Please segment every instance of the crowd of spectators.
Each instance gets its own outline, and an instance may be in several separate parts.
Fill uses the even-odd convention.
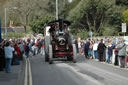
[[[106,39],[102,40],[104,39],[98,40],[99,39],[91,40],[89,39],[85,40],[81,40],[81,42],[79,37],[77,41],[76,39],[75,42],[77,48],[77,52],[80,54],[84,55],[86,59],[95,59],[101,62],[104,62],[109,64],[113,64],[117,66],[120,66],[122,68],[128,67],[127,62],[128,62],[127,53],[127,45],[125,44],[123,39],[111,39],[113,40]],[[80,46],[79,47],[79,43],[81,43],[81,46]],[[80,49],[79,51],[80,48],[81,47],[81,51]]]
[[[128,63],[127,53],[126,51],[127,45],[125,44],[123,39],[121,40],[108,40],[110,39],[102,40],[104,39],[98,40],[99,39],[91,40],[89,39],[85,40],[81,40],[79,37],[77,41],[76,39],[75,42],[77,50],[78,53],[84,55],[86,59],[95,59],[101,62],[105,62],[109,64],[113,64],[122,68],[126,67],[126,60]],[[11,71],[11,65],[19,65],[20,63],[24,58],[24,57],[28,58],[37,54],[41,54],[43,57],[44,53],[44,40],[39,38],[23,38],[19,39],[14,39],[2,40],[2,42],[0,44],[0,71],[4,71],[8,73],[12,72]]]
[[[6,73],[10,73],[11,71],[11,66],[14,65],[18,65],[20,64],[20,60],[21,61],[25,58],[23,57],[29,58],[31,56],[41,53],[41,55],[43,55],[44,49],[43,39],[38,39],[32,38],[34,39],[26,38],[22,38],[20,39],[14,39],[2,40],[2,42],[0,44],[0,71],[5,71]]]

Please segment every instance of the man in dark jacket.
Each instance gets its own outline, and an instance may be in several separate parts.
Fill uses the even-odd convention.
[[[0,71],[3,71],[5,67],[5,59],[4,50],[1,42],[0,44]]]
[[[103,61],[103,57],[104,51],[106,47],[104,43],[103,44],[103,39],[101,39],[101,41],[98,46],[98,51],[99,61]]]
[[[88,39],[86,43],[84,45],[84,50],[85,58],[89,59],[87,58],[89,58],[88,54],[90,43],[90,39]]]

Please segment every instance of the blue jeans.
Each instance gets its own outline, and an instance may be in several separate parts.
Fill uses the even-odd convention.
[[[110,57],[112,57],[112,55],[110,54],[108,54],[107,63],[110,63]]]
[[[98,59],[98,54],[97,50],[94,50],[94,55],[95,59]]]
[[[44,54],[44,48],[41,48],[41,56],[45,55]]]
[[[5,68],[5,72],[11,72],[11,68],[12,58],[6,58],[6,63]]]
[[[25,54],[28,59],[30,55],[28,54],[30,53],[25,51]]]

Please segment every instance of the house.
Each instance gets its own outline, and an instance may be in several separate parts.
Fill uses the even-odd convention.
[[[14,26],[12,21],[10,21],[10,25],[11,26],[7,27],[7,32],[12,32],[25,33],[25,31],[24,26]],[[2,27],[2,33],[6,32],[5,31],[5,27]]]

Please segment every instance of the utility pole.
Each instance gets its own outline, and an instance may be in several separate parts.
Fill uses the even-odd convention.
[[[5,8],[5,38],[7,38],[7,31],[6,20],[6,14],[7,8]]]
[[[2,27],[1,22],[1,15],[0,18],[0,44],[2,40],[2,35],[1,34],[2,32],[1,25]]]
[[[7,9],[15,9],[16,11],[17,7],[13,7],[11,8],[5,8],[5,38],[9,37],[8,36],[7,33]]]
[[[56,20],[58,20],[58,0],[56,0]]]

